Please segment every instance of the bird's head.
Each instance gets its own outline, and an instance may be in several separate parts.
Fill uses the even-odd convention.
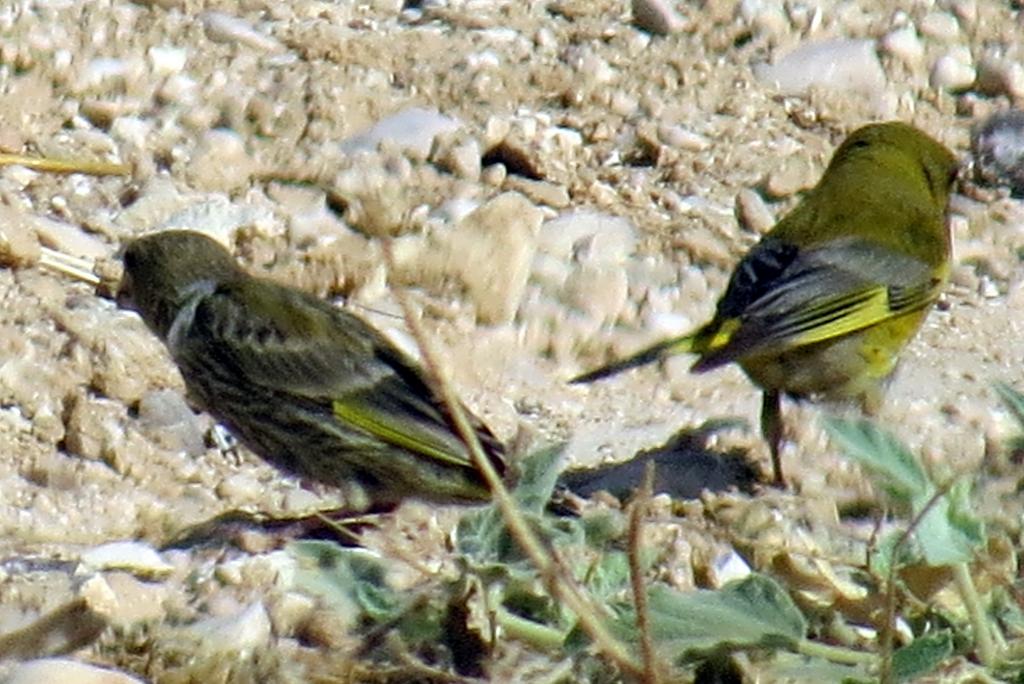
[[[186,230],[169,230],[140,237],[128,244],[123,253],[124,273],[118,289],[117,300],[119,306],[139,313],[148,326],[165,341],[171,326],[179,310],[198,289],[209,289],[237,275],[241,270],[227,249],[214,239],[202,233]]]

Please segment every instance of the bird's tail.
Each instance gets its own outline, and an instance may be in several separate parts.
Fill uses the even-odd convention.
[[[614,362],[582,374],[570,380],[570,384],[588,383],[614,375],[627,370],[659,360],[678,353],[686,353],[694,351],[694,346],[697,335],[693,334],[669,339],[651,346],[629,357]]]

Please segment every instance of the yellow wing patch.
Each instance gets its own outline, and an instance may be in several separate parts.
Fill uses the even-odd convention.
[[[937,298],[944,279],[937,278],[921,287],[897,290],[883,286],[879,286],[851,293],[806,310],[786,323],[788,344],[795,347],[835,338],[923,308],[931,304]]]
[[[398,426],[390,425],[372,410],[335,400],[332,411],[337,418],[382,440],[394,445],[432,458],[438,461],[457,466],[465,466],[470,463],[469,459],[453,453],[442,444],[424,434],[414,435]]]

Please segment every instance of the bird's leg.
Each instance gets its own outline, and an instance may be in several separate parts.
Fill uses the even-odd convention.
[[[771,455],[775,485],[785,488],[786,484],[781,466],[781,452],[783,437],[783,426],[781,414],[781,396],[778,391],[764,390],[761,414],[761,432],[769,447]]]

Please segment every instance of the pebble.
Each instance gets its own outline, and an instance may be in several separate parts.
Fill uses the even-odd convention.
[[[246,472],[239,472],[224,478],[216,487],[216,494],[223,499],[234,503],[239,501],[246,502],[258,501],[265,492],[264,486],[257,478]]]
[[[925,47],[913,26],[906,26],[892,30],[880,40],[879,48],[885,53],[890,55],[912,69],[916,69],[923,63],[925,56]]]
[[[342,152],[350,155],[364,151],[375,151],[382,142],[388,141],[399,149],[413,153],[422,159],[427,159],[435,139],[439,134],[454,132],[463,125],[459,120],[445,115],[433,108],[412,107],[397,112],[378,121],[367,129],[342,141],[340,145]]]
[[[572,307],[584,313],[601,326],[614,322],[627,303],[629,292],[629,283],[625,270],[621,264],[610,263],[598,260],[585,260],[580,263],[575,263],[565,282],[563,293],[563,300]]]
[[[245,150],[245,142],[239,134],[229,129],[213,129],[204,133],[194,153],[191,157],[185,171],[189,184],[198,189],[217,192],[229,193],[246,188],[257,166]]]
[[[115,626],[128,627],[143,622],[153,623],[165,617],[164,604],[168,597],[168,585],[139,579],[131,573],[118,571],[110,571],[94,578],[102,580],[109,594],[109,607],[100,612]]]
[[[736,216],[741,226],[755,233],[762,234],[768,231],[775,223],[775,219],[772,213],[768,208],[760,194],[749,188],[743,188],[737,193],[736,202]]]
[[[120,672],[64,658],[48,658],[19,663],[3,680],[3,684],[52,684],[57,681],[67,684],[144,684],[142,680]]]
[[[575,76],[579,81],[573,85],[580,86],[593,86],[611,83],[617,79],[619,72],[605,59],[588,46],[570,46],[565,53],[565,60],[575,72]],[[527,139],[533,138],[528,133]]]
[[[956,43],[960,37],[960,28],[956,17],[946,12],[936,11],[925,15],[919,24],[919,29],[922,35],[938,42],[949,43]]]
[[[806,158],[802,156],[790,156],[782,162],[779,167],[770,172],[766,180],[764,190],[769,197],[775,199],[782,199],[813,186],[817,177],[816,167]]]
[[[77,226],[40,216],[32,217],[31,223],[42,244],[69,255],[92,259],[99,259],[108,257],[113,251],[113,247],[108,245],[94,236],[86,233]]]
[[[449,263],[452,270],[458,273],[475,305],[478,321],[485,324],[498,324],[511,322],[517,310],[528,279],[543,216],[542,212],[521,194],[508,192],[496,197],[470,213],[451,232],[449,247]]]
[[[99,57],[91,60],[85,67],[81,73],[77,83],[77,90],[82,91],[97,88],[110,81],[116,80],[121,81],[129,78],[141,72],[140,66],[135,60],[104,57]]]
[[[666,145],[678,149],[691,152],[700,152],[709,148],[711,143],[706,136],[695,133],[684,127],[676,124],[667,124],[663,123],[658,126],[657,132],[659,140]]]
[[[44,365],[30,352],[25,355],[9,358],[0,365],[0,401],[7,406],[16,406],[23,414],[32,419],[33,434],[53,445],[65,437],[65,432],[60,420],[55,418],[64,414],[63,396],[77,380],[66,376],[51,364]]]
[[[147,392],[140,400],[138,407],[139,423],[143,431],[149,439],[170,451],[183,452],[189,456],[195,457],[205,452],[204,428],[202,419],[190,409],[180,392],[169,389],[158,389]]]
[[[634,252],[638,241],[636,230],[631,222],[627,218],[586,210],[578,210],[568,212],[547,221],[542,225],[537,245],[538,252],[567,263],[573,256],[575,248],[583,241],[589,241],[589,250],[593,258],[610,263],[625,263]]]
[[[1011,109],[996,113],[977,125],[972,132],[971,148],[976,176],[985,183],[1009,187],[1014,196],[1024,196],[1024,111],[1017,109]]]
[[[712,584],[716,587],[720,587],[729,582],[746,578],[751,574],[751,568],[741,556],[734,551],[728,551],[714,559],[709,569],[712,575]]]
[[[609,110],[613,113],[623,117],[628,117],[634,114],[639,108],[639,99],[635,96],[621,90],[615,90],[612,94],[609,104]]]
[[[878,59],[875,41],[859,39],[832,39],[806,43],[785,55],[773,64],[757,64],[753,70],[756,78],[763,84],[774,87],[784,95],[804,95],[812,87],[817,86],[835,90],[875,95],[886,88],[886,77]]]
[[[431,155],[431,161],[441,169],[450,173],[460,178],[472,181],[479,181],[482,169],[482,154],[479,142],[474,138],[453,133],[438,135],[434,141],[434,145]]]
[[[186,64],[188,56],[188,52],[186,49],[167,46],[162,47],[158,46],[148,48],[147,55],[154,75],[162,77],[170,76],[180,73],[184,68]]]
[[[739,4],[739,15],[755,34],[770,37],[779,37],[785,35],[791,26],[782,3],[762,0],[742,0]]]
[[[503,184],[508,175],[505,165],[500,163],[497,163],[489,165],[482,170],[481,177],[481,182],[492,187],[498,187]]]
[[[258,226],[267,234],[275,233],[272,227],[278,225],[270,211],[264,208],[249,206],[233,202],[223,195],[211,195],[205,200],[188,204],[157,224],[156,230],[184,229],[199,230],[230,247],[234,242],[235,232],[243,226]]]
[[[687,20],[676,9],[672,0],[632,0],[632,13],[634,23],[642,29],[656,35],[667,35],[685,30],[688,24]]]
[[[316,602],[314,598],[298,592],[288,591],[280,594],[269,607],[269,611],[274,633],[280,636],[293,636],[308,619],[316,608]]]
[[[119,541],[101,545],[81,553],[79,572],[86,572],[105,570],[126,570],[137,576],[153,578],[166,575],[173,570],[173,566],[164,561],[156,550],[147,544],[134,541]]]
[[[125,436],[124,425],[127,419],[126,409],[121,402],[99,397],[92,397],[80,391],[72,401],[70,411],[66,411],[65,436],[65,447],[68,452],[82,458],[95,461],[100,461],[105,459],[113,445],[123,441]]]
[[[5,266],[23,267],[35,264],[39,260],[41,252],[38,237],[32,227],[30,215],[5,205],[0,205],[0,265]]]
[[[507,190],[519,192],[534,202],[558,209],[568,207],[570,203],[570,197],[566,187],[558,184],[540,180],[533,180],[515,175],[510,175],[505,178],[503,186]]]
[[[979,61],[977,68],[977,77],[974,87],[983,94],[991,96],[1005,95],[1016,100],[1024,97],[1024,66],[1021,62],[994,54],[986,54]]]
[[[972,66],[970,52],[965,48],[954,48],[936,59],[932,67],[929,78],[929,83],[933,88],[955,92],[966,90],[972,86],[976,78],[976,69]]]
[[[204,653],[250,653],[256,649],[264,647],[269,643],[271,636],[271,622],[262,601],[257,601],[234,615],[210,618],[191,625],[187,630],[196,635]]]
[[[263,33],[258,30],[245,20],[217,11],[205,11],[200,16],[207,37],[216,42],[240,44],[267,53],[284,52],[284,46],[274,38]]]

